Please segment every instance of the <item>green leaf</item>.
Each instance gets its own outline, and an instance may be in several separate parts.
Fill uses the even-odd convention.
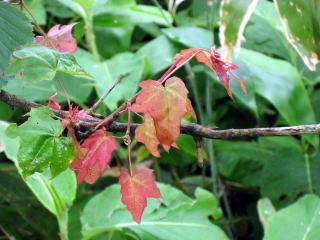
[[[68,169],[52,179],[52,175],[47,171],[43,173],[36,173],[24,179],[28,186],[32,191],[37,198],[49,211],[58,217],[64,214],[68,206],[71,206],[75,198],[77,186],[75,173]],[[0,124],[0,139],[4,144],[4,150],[7,157],[14,162],[20,174],[21,174],[21,170],[18,164],[18,150],[21,143],[22,145],[22,140],[18,138],[12,139],[11,137],[16,134],[12,131],[12,126],[10,126],[6,129],[2,128]]]
[[[281,21],[285,29],[286,36],[288,40],[300,55],[304,62],[309,68],[311,70],[315,71],[317,63],[319,63],[320,59],[320,2],[313,0],[302,0],[282,1],[276,0],[275,3],[280,16]]]
[[[316,123],[314,114],[308,94],[304,86],[300,76],[296,69],[286,61],[278,60],[264,55],[257,52],[244,49],[241,49],[239,56],[236,58],[234,63],[238,65],[241,69],[235,72],[239,77],[247,82],[246,80],[254,86],[253,88],[255,92],[266,99],[274,105],[286,122],[290,125],[312,124]],[[310,136],[303,136],[317,148],[319,140],[317,136]],[[248,89],[250,97],[254,97],[253,90]],[[231,88],[233,91],[233,86],[236,85],[236,81],[231,81]]]
[[[44,172],[49,166],[51,171],[52,177],[59,175],[62,172],[67,169],[75,154],[75,149],[70,138],[62,137],[60,135],[63,131],[60,121],[52,119],[53,111],[48,107],[44,107],[40,108],[32,109],[30,113],[30,117],[27,122],[18,127],[12,125],[7,129],[6,133],[12,137],[20,136],[21,142],[18,153],[18,163],[24,177],[29,176],[36,172]]]
[[[116,110],[119,101],[128,99],[135,94],[138,88],[138,83],[142,78],[145,72],[146,61],[146,57],[137,56],[131,53],[121,53],[116,55],[109,60],[102,62],[97,61],[92,55],[87,52],[78,50],[78,53],[75,54],[80,63],[85,67],[85,69],[95,77],[95,86],[98,96],[100,97],[108,90],[119,75],[125,75],[125,76],[104,101],[104,102],[110,110]]]
[[[62,215],[65,210],[66,210],[67,206],[71,206],[75,198],[77,186],[75,173],[68,169],[52,179],[51,174],[47,171],[43,173],[36,173],[24,179],[28,186],[40,202],[52,213],[57,216]],[[21,174],[21,170],[18,164],[18,151],[21,140],[17,138],[14,139],[8,136],[8,132],[12,137],[12,131],[10,126],[6,130],[0,127],[0,139],[4,144],[4,151],[7,157],[14,162],[20,174]]]
[[[135,5],[121,6],[121,7],[116,5],[112,7],[105,6],[101,12],[101,10],[95,14],[94,21],[94,25],[98,26],[111,27],[119,27],[124,26],[129,24],[131,25],[135,25],[143,23],[156,23],[162,25],[169,26],[172,22],[172,16],[166,10],[162,9],[162,13],[158,7],[145,5],[139,5],[133,4]]]
[[[131,42],[134,29],[134,26],[130,25],[125,25],[127,26],[112,28],[104,27],[100,27],[98,26],[94,27],[94,30],[96,41],[97,46],[99,54],[105,59],[108,59],[117,54],[121,52],[126,52],[130,50]],[[106,46],[106,42],[108,42],[108,46]]]
[[[30,45],[32,46],[27,46],[15,51],[9,67],[7,71],[8,74],[17,74],[22,72],[21,78],[25,84],[29,84],[39,82],[43,80],[52,80],[55,76],[57,72],[63,72],[71,75],[86,76],[91,77],[91,75],[85,72],[81,66],[77,62],[74,56],[70,54],[65,53],[61,53],[49,48],[44,47],[35,45]]]
[[[3,170],[0,167],[0,202],[4,201],[6,203],[0,204],[1,227],[10,233],[15,235],[17,235],[10,231],[10,226],[6,227],[6,222],[11,223],[12,228],[18,232],[25,228],[27,222],[29,231],[31,226],[32,231],[41,235],[41,238],[46,239],[54,240],[58,229],[53,215],[49,213],[46,209],[42,207],[35,197],[21,178],[16,172]],[[21,236],[15,239],[23,239],[23,237]],[[20,223],[19,218],[24,219]],[[8,166],[12,168],[12,164]],[[11,211],[13,207],[15,211]]]
[[[0,89],[7,85],[9,81],[13,79],[13,77],[11,76],[0,76]]]
[[[277,28],[271,24],[263,17],[259,16],[255,14],[251,18],[246,28],[245,32],[245,36],[246,40],[243,44],[243,47],[249,49],[261,52],[262,53],[274,55],[285,59],[290,61],[291,59],[289,47],[287,41],[284,36],[282,32]],[[272,7],[275,6],[270,2],[269,2]]]
[[[315,195],[309,194],[301,198],[295,203],[286,208],[282,209],[271,216],[267,224],[265,233],[264,240],[315,240],[319,238],[320,234],[320,201],[319,197]]]
[[[15,124],[11,125],[7,130],[7,134],[12,137],[16,137],[18,136],[23,139],[27,139],[34,138],[41,136],[50,136],[57,137],[62,133],[63,129],[61,124],[59,120],[53,120],[54,112],[48,107],[42,107],[40,108],[32,108],[30,112],[28,113],[29,119],[24,123],[17,128],[16,128]]]
[[[0,2],[0,33],[1,37],[0,42],[0,50],[1,54],[0,63],[0,72],[4,71],[8,65],[9,58],[12,50],[15,48],[24,44],[33,42],[33,27],[25,16],[18,8],[11,5],[5,2]]]
[[[311,189],[319,194],[320,190],[319,187],[320,179],[318,175],[320,156],[319,154],[311,158],[309,163],[306,162],[304,153],[299,143],[294,137],[260,137],[257,142],[231,141],[227,141],[219,140],[215,141],[215,148],[217,155],[217,164],[220,173],[232,181],[251,186],[259,187],[263,197],[268,197],[277,205],[284,205],[293,200],[302,193],[308,193]],[[311,182],[309,182],[309,174],[310,174]]]
[[[270,150],[263,147],[263,145],[258,142],[236,141],[216,140],[214,144],[216,152],[217,164],[220,173],[224,176],[233,181],[243,184],[251,186],[260,186],[261,182],[261,175],[266,162],[273,156],[274,152]]]
[[[162,29],[162,30],[166,35],[167,37],[184,45],[191,48],[199,48],[210,49],[210,48],[213,43],[213,37],[212,32],[209,31],[205,29],[196,27],[179,27],[177,28],[172,28]]]
[[[95,0],[58,0],[60,3],[68,7],[79,15],[84,19],[87,20],[89,19],[91,15],[91,11],[95,2]]]
[[[224,0],[221,2],[220,17],[220,39],[222,47],[222,58],[230,62],[232,60],[234,49],[240,47],[243,36],[242,36],[246,25],[258,2],[258,0],[245,0],[241,1],[233,0]]]
[[[57,92],[58,94],[55,100],[59,102],[66,102],[63,91],[58,81],[43,81],[32,84],[28,84],[26,85],[17,78],[8,83],[3,89],[24,99],[31,101],[48,101],[48,98]],[[74,76],[60,72],[56,73],[56,78],[59,79],[68,93],[70,100],[77,103],[82,103],[86,102],[92,91],[93,87],[93,81],[90,79],[84,77]]]
[[[31,139],[23,139],[18,153],[18,162],[24,176],[28,176],[36,172],[42,172],[50,166],[51,173],[53,178],[58,175],[62,172],[67,169],[74,157],[75,153],[74,147],[70,138],[49,136],[42,135],[42,136],[30,138]]]
[[[257,206],[259,217],[259,218],[264,228],[265,228],[270,218],[276,211],[271,201],[267,198],[262,198],[264,199],[259,199],[258,204],[257,202]]]
[[[137,51],[137,56],[147,56],[149,59],[150,65],[151,67],[150,72],[151,78],[155,77],[156,74],[170,66],[173,62],[173,58],[179,50],[178,46],[170,41],[168,38],[162,35],[151,41],[146,44]]]
[[[192,200],[181,192],[168,185],[158,184],[161,192],[164,198],[162,200],[158,199],[149,199],[147,207],[143,216],[141,224],[134,223],[129,213],[125,207],[121,202],[120,187],[116,185],[107,188],[90,200],[84,209],[81,221],[83,226],[82,231],[85,239],[90,239],[100,234],[117,231],[127,234],[131,232],[140,239],[148,240],[161,239],[179,240],[183,239],[188,240],[201,239],[216,239],[223,240],[228,239],[222,230],[218,227],[210,222],[208,216],[220,216],[221,210],[217,205],[217,199],[210,193],[202,189],[196,189],[196,199]]]

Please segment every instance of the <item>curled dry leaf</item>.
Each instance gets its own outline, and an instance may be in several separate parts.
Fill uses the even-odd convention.
[[[78,151],[76,157],[70,166],[71,169],[77,171],[77,180],[78,184],[84,181],[91,184],[95,182],[99,178],[106,168],[110,168],[108,164],[109,164],[111,157],[113,151],[117,149],[116,143],[113,137],[106,136],[106,129],[100,129],[94,133],[84,140],[80,147],[78,145],[77,149]]]
[[[77,51],[77,47],[76,40],[72,35],[72,28],[78,23],[72,23],[68,25],[64,25],[60,26],[60,24],[56,25],[51,28],[47,34],[47,36],[36,36],[35,39],[35,44],[43,46],[50,48],[54,48],[56,50],[60,52],[73,52]]]
[[[170,147],[172,146],[176,147],[175,142],[180,133],[181,118],[188,113],[191,115],[195,115],[191,105],[188,101],[187,95],[188,91],[182,80],[176,77],[172,77],[167,80],[164,87],[160,82],[152,80],[147,80],[140,83],[142,88],[136,100],[135,104],[133,104],[131,110],[135,112],[141,112],[149,114],[145,118],[146,122],[142,126],[137,128],[136,133],[138,137],[137,141],[147,143],[147,147],[153,155],[158,157],[159,155],[157,148],[158,143],[162,144],[166,151],[169,151]],[[153,121],[153,125],[151,119],[151,117]]]
[[[231,70],[240,69],[237,65],[230,63],[221,60],[221,56],[216,50],[215,46],[212,46],[211,51],[206,49],[194,48],[187,49],[183,50],[174,57],[175,61],[174,65],[178,68],[183,65],[194,57],[196,57],[197,61],[203,63],[215,72],[221,82],[227,91],[229,96],[233,98],[230,88],[230,78],[229,73],[233,75],[237,79],[239,84],[244,92],[247,93],[247,91],[244,82],[234,74]]]
[[[156,185],[154,179],[152,175],[153,170],[144,168],[139,169],[135,169],[131,177],[127,169],[123,169],[120,174],[119,183],[121,186],[122,201],[127,207],[132,216],[134,221],[141,224],[141,218],[144,211],[147,205],[147,198],[162,198],[162,196],[159,189]]]

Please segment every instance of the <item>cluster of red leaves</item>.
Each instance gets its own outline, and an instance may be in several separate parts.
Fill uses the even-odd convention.
[[[106,130],[103,128],[99,130],[92,134],[87,138],[80,144],[77,140],[74,130],[74,128],[77,124],[79,118],[92,118],[92,116],[88,115],[84,110],[80,110],[76,107],[69,106],[69,111],[61,112],[64,117],[62,121],[62,126],[68,130],[68,135],[72,140],[77,152],[76,156],[74,160],[70,166],[71,169],[77,171],[77,180],[78,184],[85,181],[91,184],[95,182],[99,178],[106,168],[110,168],[109,164],[111,157],[113,151],[117,149],[117,146],[115,141],[112,137],[106,136]],[[54,95],[50,97],[48,105],[55,110],[61,110],[60,104],[53,99],[58,94],[54,94]]]
[[[246,88],[242,80],[237,77],[231,70],[238,69],[239,67],[231,63],[224,62],[214,46],[210,50],[195,48],[183,50],[175,56],[173,65],[168,70],[158,81],[150,80],[143,81],[138,85],[142,88],[138,95],[134,104],[128,110],[141,113],[144,113],[144,122],[135,130],[135,139],[139,142],[144,143],[151,154],[156,157],[161,157],[158,148],[160,143],[167,152],[172,147],[178,148],[176,141],[180,133],[181,118],[187,115],[192,116],[196,121],[196,115],[191,103],[187,96],[188,91],[183,81],[176,77],[169,78],[174,72],[194,57],[214,71],[227,91],[229,96],[232,98],[232,94],[230,88],[230,73],[237,79],[243,91],[246,93]],[[93,184],[109,165],[112,153],[117,147],[116,143],[113,137],[107,136],[105,128],[100,129],[79,143],[76,137],[74,128],[77,124],[79,118],[93,118],[82,110],[69,104],[69,111],[61,111],[61,106],[54,100],[55,94],[49,98],[49,106],[55,110],[59,110],[64,117],[62,121],[62,126],[68,130],[68,136],[72,139],[77,152],[76,156],[70,167],[77,172],[77,183],[84,181]],[[123,169],[120,174],[119,183],[121,187],[122,201],[127,207],[136,222],[140,223],[143,212],[147,205],[147,198],[161,198],[162,196],[156,185],[150,169],[141,168],[129,173],[127,169]],[[73,52],[77,50],[76,41],[72,36],[71,32],[73,27],[76,23],[72,23],[64,26],[56,25],[51,28],[46,36],[36,36],[35,44],[49,47],[61,52]],[[165,86],[161,85],[165,81]]]
[[[181,118],[187,114],[188,114],[196,118],[195,114],[190,101],[187,97],[188,91],[182,80],[176,77],[172,77],[166,81],[165,86],[163,86],[159,81],[149,80],[144,81],[139,84],[142,89],[138,95],[135,104],[133,104],[131,110],[135,112],[140,112],[145,113],[143,124],[138,127],[135,132],[135,138],[137,141],[145,144],[150,153],[156,157],[160,157],[158,149],[158,145],[161,144],[167,152],[172,147],[177,147],[175,142],[180,133]]]

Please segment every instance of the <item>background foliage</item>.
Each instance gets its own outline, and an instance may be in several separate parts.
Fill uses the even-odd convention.
[[[172,64],[172,58],[183,48],[208,48],[214,43],[226,58],[241,67],[235,72],[246,84],[249,93],[245,96],[233,78],[230,85],[236,100],[231,100],[210,69],[193,61],[177,73],[186,83],[201,124],[208,126],[216,125],[221,129],[266,127],[317,123],[320,119],[320,67],[316,65],[320,57],[320,4],[313,0],[272,1],[262,0],[231,1],[189,0],[182,1],[106,0],[25,0],[26,4],[39,24],[47,31],[55,24],[78,22],[73,31],[79,50],[72,55],[59,53],[47,48],[33,45],[32,20],[27,12],[0,1],[0,88],[26,99],[46,104],[49,96],[58,91],[57,100],[65,103],[62,91],[55,78],[59,78],[68,92],[71,100],[83,108],[89,107],[108,89],[119,74],[126,76],[96,111],[102,114],[108,114],[124,101],[137,92],[139,80],[156,79]],[[120,149],[114,153],[112,164],[114,168],[92,185],[83,183],[77,186],[74,173],[68,170],[53,178],[54,172],[37,173],[40,169],[27,169],[18,162],[18,148],[25,149],[24,156],[28,156],[28,146],[46,141],[55,141],[55,150],[62,144],[68,144],[65,137],[54,137],[61,132],[61,126],[51,119],[43,123],[42,135],[35,140],[31,126],[26,123],[18,128],[10,123],[22,124],[26,119],[25,112],[0,101],[0,239],[60,239],[76,240],[81,239],[215,239],[318,240],[320,233],[320,160],[318,136],[287,137],[260,137],[255,139],[203,141],[204,169],[197,168],[195,144],[191,136],[181,135],[177,142],[181,150],[172,149],[169,154],[162,152],[160,160],[152,157],[142,145],[133,143],[133,155],[136,165],[153,168],[164,200],[150,199],[141,225],[136,225],[120,200],[119,186],[115,184],[119,175],[118,163],[126,163],[127,154],[125,145],[119,141]],[[43,169],[56,161],[44,158]],[[34,109],[30,117],[37,119],[41,113]],[[24,179],[25,172],[34,174]]]

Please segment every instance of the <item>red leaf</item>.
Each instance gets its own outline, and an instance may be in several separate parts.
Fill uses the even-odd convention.
[[[53,94],[50,98],[49,96],[49,100],[48,104],[50,107],[51,108],[55,110],[60,110],[61,108],[60,104],[56,101],[54,99],[57,95],[57,93]]]
[[[188,92],[182,80],[176,77],[172,77],[166,81],[165,88],[158,81],[148,80],[144,81],[139,84],[142,88],[136,100],[136,103],[132,105],[132,111],[148,113],[153,119],[156,131],[157,138],[161,144],[171,146],[176,140],[180,133],[181,118],[187,113],[187,96]]]
[[[152,117],[147,113],[144,116],[144,120],[143,124],[142,124],[136,128],[135,133],[135,138],[137,142],[140,142],[145,144],[147,149],[152,155],[156,157],[160,157],[160,155],[158,149],[159,141],[156,135],[156,131]]]
[[[154,198],[162,198],[160,191],[156,185],[154,179],[152,175],[153,170],[144,168],[139,169],[135,169],[131,177],[127,169],[123,169],[120,174],[119,183],[121,186],[122,201],[127,207],[132,216],[134,221],[141,224],[141,219],[143,212],[147,205],[147,197]]]
[[[73,162],[70,166],[70,168],[78,172],[77,180],[78,184],[84,181],[91,184],[96,181],[99,176],[103,173],[106,168],[110,168],[108,164],[111,158],[112,152],[117,149],[116,141],[111,137],[106,135],[106,129],[100,129],[94,133],[84,140],[82,144],[80,150],[78,147],[78,152],[76,157]]]
[[[77,51],[77,47],[75,38],[73,38],[72,33],[72,28],[78,23],[70,23],[72,24],[60,26],[60,24],[53,26],[49,31],[47,35],[47,38],[43,36],[36,36],[35,40],[35,44],[43,46],[50,48],[53,48],[60,52],[73,52]]]
[[[244,82],[235,75],[231,70],[238,69],[240,68],[236,65],[231,63],[225,62],[222,60],[220,54],[216,50],[214,45],[210,51],[206,49],[194,48],[183,50],[179,53],[178,53],[174,59],[176,60],[175,64],[177,68],[182,66],[188,61],[195,56],[198,61],[203,63],[213,70],[216,74],[227,91],[229,96],[233,99],[230,89],[230,78],[229,73],[231,73],[238,81],[244,93],[248,93],[247,92]]]

